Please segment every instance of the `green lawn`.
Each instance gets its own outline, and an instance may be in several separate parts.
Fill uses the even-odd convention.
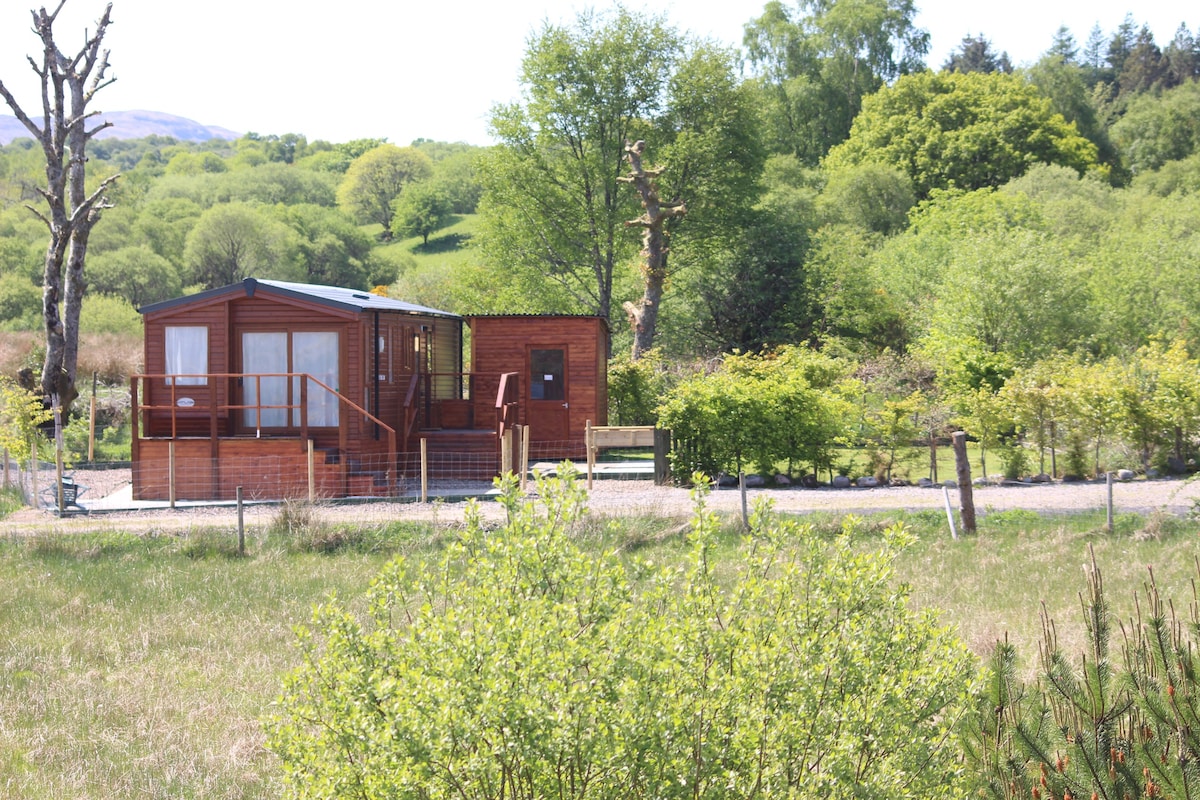
[[[115,530],[75,536],[56,534],[0,540],[0,796],[17,800],[49,798],[274,798],[282,787],[278,763],[263,747],[261,720],[280,688],[282,676],[297,660],[292,626],[308,622],[312,607],[333,592],[353,603],[393,552],[420,559],[438,552],[442,534],[425,524],[395,524],[372,529],[326,528],[316,524],[301,505],[282,506],[269,531],[253,530],[245,558],[233,554],[234,531],[197,528],[186,536],[134,536]],[[1082,640],[1077,599],[1089,543],[1095,547],[1114,609],[1125,617],[1151,563],[1167,595],[1186,601],[1194,571],[1196,526],[1184,520],[1121,518],[1116,536],[1103,536],[1101,518],[1084,516],[1045,520],[1027,512],[987,515],[977,537],[951,542],[939,513],[869,518],[872,531],[903,517],[918,534],[918,542],[900,559],[898,579],[910,585],[914,603],[939,610],[979,654],[1006,633],[1020,646],[1027,669],[1033,666],[1041,602],[1052,611],[1062,641]],[[684,559],[683,533],[656,519],[639,518],[581,533],[596,553],[616,547],[659,562]],[[715,556],[729,565],[741,535],[730,525]],[[823,534],[837,528],[837,518],[812,518]]]

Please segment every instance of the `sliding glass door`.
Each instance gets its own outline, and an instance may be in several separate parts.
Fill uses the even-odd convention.
[[[333,392],[340,391],[339,334],[334,331],[252,332],[242,332],[242,405],[255,407],[243,409],[242,423],[245,428],[287,428],[289,424],[288,407],[291,407],[290,426],[299,427],[301,420],[300,400],[302,378],[295,376],[289,382],[284,373],[306,373],[330,388],[323,388],[310,380],[307,391],[307,422],[310,427],[336,427],[339,423],[339,404]]]

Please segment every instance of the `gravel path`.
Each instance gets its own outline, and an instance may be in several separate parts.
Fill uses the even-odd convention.
[[[61,519],[49,511],[23,509],[0,521],[0,535],[55,531],[107,530],[160,531],[236,524],[236,508],[225,506],[95,514]],[[749,490],[750,500],[766,495],[779,511],[795,512],[874,513],[901,510],[945,510],[944,494],[940,488],[890,487],[870,489],[800,489]],[[1107,491],[1104,482],[1085,483],[976,487],[973,495],[978,514],[1019,508],[1042,513],[1073,513],[1104,508]],[[607,516],[687,517],[691,508],[690,493],[685,489],[655,486],[649,481],[609,480],[596,482],[589,496],[590,513]],[[1160,479],[1116,483],[1112,489],[1116,513],[1148,513],[1158,510],[1182,517],[1200,506],[1200,480]],[[331,522],[378,521],[393,519],[433,519],[446,523],[461,522],[466,503],[381,502],[361,504],[329,504],[320,513]],[[129,470],[76,471],[76,480],[89,487],[84,504],[129,485]],[[720,512],[737,513],[741,506],[737,489],[720,489],[710,495],[709,507]],[[245,521],[252,526],[268,524],[278,512],[274,504],[246,506]],[[503,509],[496,503],[484,498],[482,506],[486,519],[502,519]],[[957,511],[958,491],[950,490],[951,502]]]

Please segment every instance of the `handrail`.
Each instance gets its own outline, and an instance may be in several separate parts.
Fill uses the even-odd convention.
[[[416,403],[421,374],[415,371],[410,378],[409,385],[402,402],[403,420],[402,439],[405,451],[407,451],[409,439],[415,428],[419,413],[419,409]]]
[[[206,373],[202,374],[136,374],[131,376],[131,385],[135,386],[140,381],[163,379],[173,379],[170,383],[172,403],[168,405],[137,404],[135,388],[133,392],[134,407],[131,411],[135,414],[146,411],[171,411],[171,438],[176,438],[177,429],[176,416],[181,410],[177,400],[178,378],[199,378],[223,380],[252,378],[256,380],[275,377],[305,379],[301,385],[302,395],[306,393],[307,385],[309,381],[325,389],[341,403],[386,430],[391,438],[396,434],[395,429],[337,391],[308,373]],[[254,409],[260,418],[262,409],[299,409],[301,413],[301,428],[306,429],[307,403],[302,402],[293,404],[269,404],[257,403],[248,405],[228,403],[212,403],[202,406],[189,406],[202,411],[207,409],[213,412],[245,410]],[[198,389],[202,384],[184,384]],[[256,397],[262,397],[261,391],[256,391]],[[203,384],[206,389],[211,385]]]
[[[501,375],[495,403],[497,422],[497,434],[502,438],[506,429],[516,424],[517,411],[519,407],[519,374],[514,372],[509,372]]]

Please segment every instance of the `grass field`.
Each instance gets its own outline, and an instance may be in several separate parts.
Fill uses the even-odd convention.
[[[53,536],[0,540],[0,796],[7,798],[277,798],[281,784],[278,764],[263,747],[261,721],[279,690],[282,676],[297,660],[292,627],[309,621],[312,606],[333,593],[348,601],[361,596],[377,569],[395,552],[421,559],[437,552],[442,533],[427,524],[395,524],[374,529],[315,529],[300,505],[283,506],[269,529],[251,538],[245,558],[236,556],[232,530],[200,530],[185,537],[136,537],[116,530],[73,537]],[[990,515],[977,538],[950,541],[939,514],[907,515],[919,539],[898,564],[898,579],[910,585],[914,603],[939,609],[976,652],[983,653],[1007,631],[1032,668],[1041,602],[1052,611],[1062,641],[1082,640],[1077,599],[1089,545],[1094,545],[1115,610],[1125,616],[1150,564],[1168,596],[1190,599],[1190,578],[1195,575],[1196,529],[1187,521],[1121,518],[1115,536],[1101,535],[1103,518],[1081,516],[1046,520],[1024,511]],[[619,527],[582,533],[597,550],[636,543],[639,555],[660,561],[683,558],[683,534],[677,530],[664,537],[659,520],[625,519]],[[730,527],[719,557],[731,559],[740,536]],[[902,517],[879,516],[867,520],[872,531]],[[820,530],[832,531],[840,522],[832,517],[814,519]]]

